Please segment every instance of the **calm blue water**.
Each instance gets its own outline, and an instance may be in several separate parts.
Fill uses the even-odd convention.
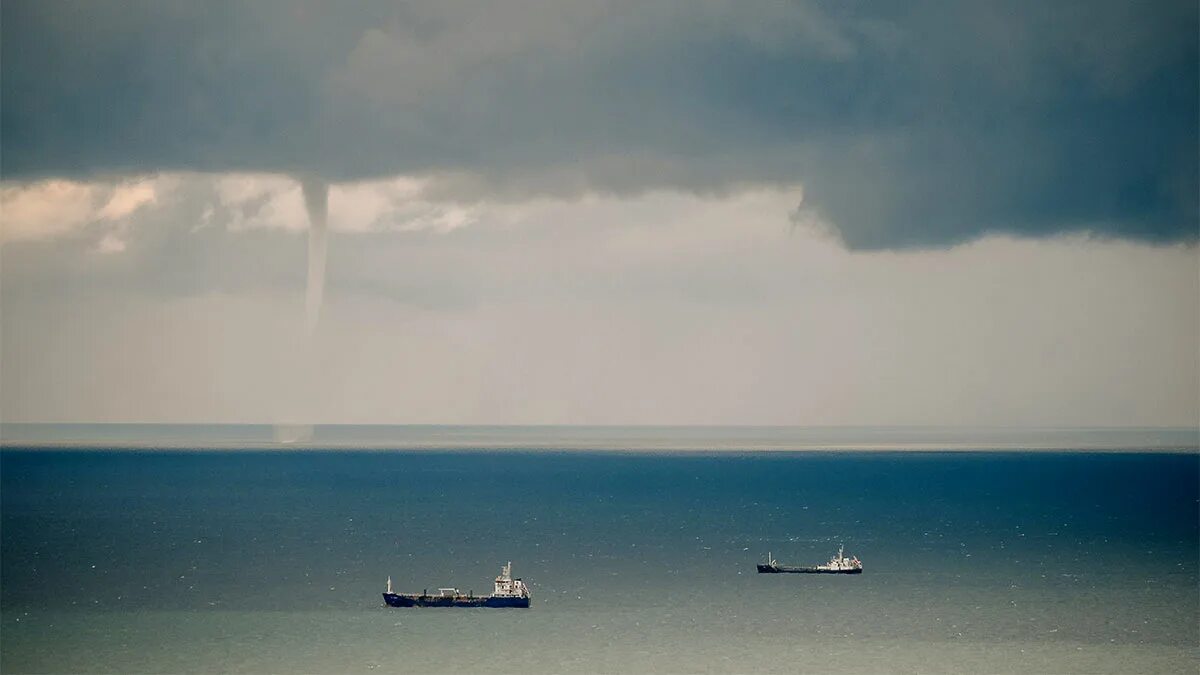
[[[1194,453],[858,452],[659,454],[518,452],[126,452],[9,449],[0,454],[0,664],[5,672],[284,672],[677,672],[684,671],[1195,672],[1199,662],[1200,456]],[[448,586],[486,593],[501,564],[509,560],[534,590],[533,610],[406,610],[383,608],[380,595],[388,574],[403,591]],[[753,565],[771,551],[782,563],[822,563],[842,543],[867,566],[861,577],[757,576]]]

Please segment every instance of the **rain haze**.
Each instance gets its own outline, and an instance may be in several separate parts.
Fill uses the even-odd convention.
[[[3,3],[0,415],[5,422],[1155,426],[1200,425],[1200,264],[1197,253],[1197,10],[1194,2],[931,3],[704,2],[365,2],[9,2]]]

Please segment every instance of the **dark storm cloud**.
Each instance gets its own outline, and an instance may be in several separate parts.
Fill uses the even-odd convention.
[[[851,248],[941,246],[997,231],[1037,236],[1077,230],[1154,242],[1195,241],[1197,234],[1197,10],[1194,2],[915,3],[593,2],[440,2],[339,4],[320,2],[8,2],[2,4],[1,165],[5,179],[183,170],[264,170],[347,180],[400,173],[452,173],[442,187],[447,198],[472,199],[484,193],[573,195],[589,190],[634,193],[656,188],[720,191],[752,184],[804,183],[806,204],[832,222]]]

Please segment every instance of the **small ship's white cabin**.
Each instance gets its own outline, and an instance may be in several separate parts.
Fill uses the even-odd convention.
[[[495,585],[493,597],[519,597],[524,598],[530,595],[527,587],[521,579],[513,579],[511,575],[511,562],[509,562],[502,568],[502,572],[495,580]]]
[[[836,571],[861,570],[863,565],[855,555],[848,558],[844,556],[844,546],[841,546],[837,554],[826,564],[818,566],[818,569]]]

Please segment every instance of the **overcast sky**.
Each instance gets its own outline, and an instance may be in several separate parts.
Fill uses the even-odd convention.
[[[1195,2],[756,2],[747,0],[306,2],[80,2],[4,0],[0,15],[0,420],[13,421],[894,425],[1200,425],[1200,257],[1198,253],[1198,14]],[[329,184],[329,273],[320,320],[311,336],[304,328],[308,217],[300,183]]]

